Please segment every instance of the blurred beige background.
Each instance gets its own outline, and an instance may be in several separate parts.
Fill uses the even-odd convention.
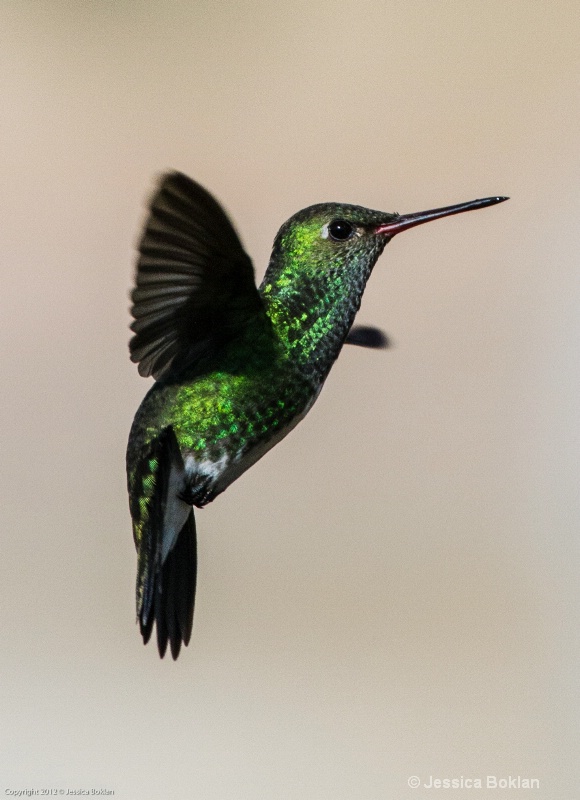
[[[576,0],[356,2],[57,2],[4,0],[0,2],[1,288],[0,294],[2,551],[1,568],[1,793],[22,789],[110,789],[116,798],[194,800],[510,797],[561,800],[579,796],[579,668],[580,269],[579,22]],[[198,516],[200,573],[193,641],[176,664],[143,647],[133,618],[134,555],[125,487],[124,451],[131,418],[148,386],[128,360],[128,301],[136,238],[154,175],[167,168],[180,168],[210,188],[231,212],[261,278],[277,228],[293,211],[317,201],[340,200],[403,213],[494,194],[510,194],[510,203],[416,229],[389,244],[369,283],[359,320],[386,328],[396,346],[384,353],[345,348],[314,410],[295,432]],[[539,778],[539,790],[410,789],[407,778],[487,777]]]

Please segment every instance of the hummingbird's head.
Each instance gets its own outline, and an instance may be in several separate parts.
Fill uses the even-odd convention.
[[[381,225],[393,221],[397,216],[352,205],[333,203],[313,205],[298,212],[281,227],[274,242],[272,261],[283,267],[284,272],[295,270],[309,275],[310,279],[355,265],[363,269],[371,269],[390,237],[378,232]]]
[[[390,236],[380,232],[381,225],[392,223],[396,216],[352,205],[329,203],[309,207],[298,212],[282,226],[276,237],[269,265],[259,291],[280,339],[298,360],[309,364],[319,380],[326,373],[342,345],[360,304],[366,281]]]
[[[280,336],[292,348],[299,348],[310,363],[319,359],[323,341],[327,342],[324,370],[337,355],[357,312],[367,280],[376,261],[391,238],[402,231],[433,219],[495,204],[508,198],[493,197],[443,208],[405,215],[377,211],[354,205],[328,203],[311,206],[298,212],[282,226],[276,237],[269,265],[259,291]]]
[[[380,254],[392,237],[402,231],[431,220],[502,202],[506,197],[491,197],[439,209],[402,215],[377,211],[354,205],[334,203],[317,204],[299,211],[282,226],[275,240],[268,272],[283,278],[283,283],[293,275],[304,274],[311,279],[346,269],[351,273],[364,274],[366,279]]]

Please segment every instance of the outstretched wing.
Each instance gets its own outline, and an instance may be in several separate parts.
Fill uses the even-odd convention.
[[[160,379],[194,364],[211,353],[239,332],[262,308],[262,302],[255,285],[253,267],[230,221],[217,201],[202,187],[181,173],[174,172],[162,176],[150,205],[150,211],[139,247],[135,288],[132,293],[133,336],[130,343],[131,360],[138,363],[139,374]]]
[[[390,347],[390,342],[386,334],[380,329],[374,326],[353,325],[346,338],[345,343],[373,349],[385,349]]]

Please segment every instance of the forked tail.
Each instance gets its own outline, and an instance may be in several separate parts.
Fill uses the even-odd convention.
[[[182,642],[187,645],[191,638],[196,586],[197,562],[196,529],[193,508],[185,505],[175,494],[175,475],[182,467],[181,456],[173,430],[169,427],[161,433],[150,456],[140,465],[139,474],[134,477],[134,500],[132,507],[136,543],[138,549],[137,614],[144,644],[150,640],[154,622],[157,629],[157,641],[160,657],[164,657],[168,642],[174,659],[179,655]]]

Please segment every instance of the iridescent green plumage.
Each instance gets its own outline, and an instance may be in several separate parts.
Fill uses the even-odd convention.
[[[418,215],[402,217],[344,204],[321,204],[300,211],[282,227],[276,238],[267,272],[259,289],[254,285],[252,265],[222,208],[203,188],[178,172],[164,176],[155,195],[141,242],[133,309],[131,356],[142,374],[158,379],[138,409],[131,431],[127,453],[128,484],[135,542],[138,551],[137,612],[143,637],[147,641],[156,622],[159,649],[162,657],[169,641],[174,659],[190,638],[195,594],[196,553],[193,508],[206,505],[279,441],[303,418],[318,396],[327,374],[349,336],[369,274],[385,245],[397,231],[423,221]],[[352,343],[382,347],[381,334],[368,336],[365,328],[350,336]],[[440,216],[500,201],[499,197],[429,213]]]

